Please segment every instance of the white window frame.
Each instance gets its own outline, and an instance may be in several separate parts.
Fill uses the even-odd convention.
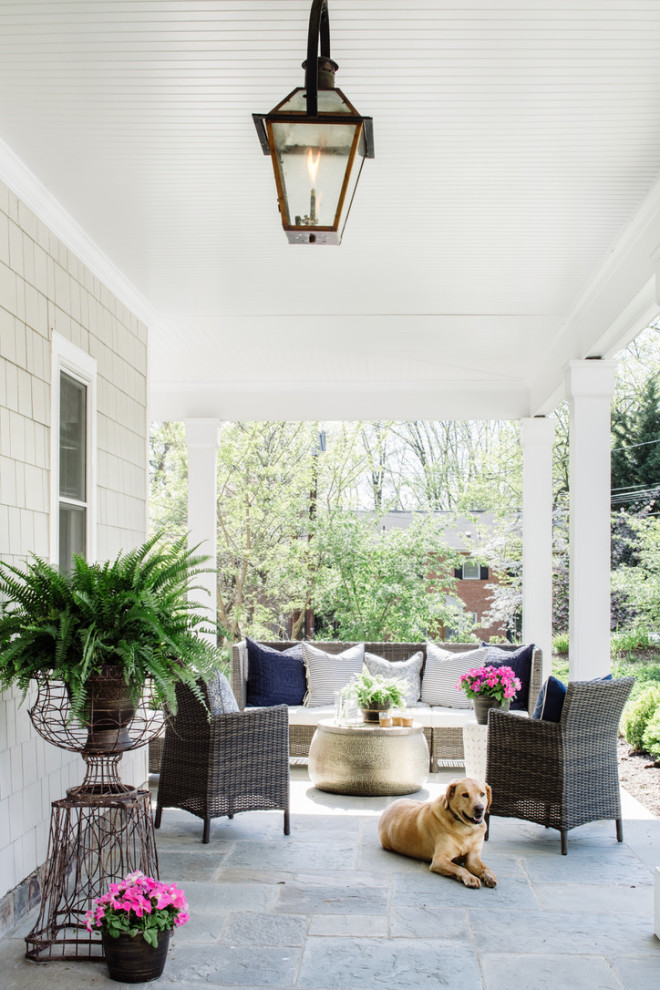
[[[462,580],[480,580],[481,570],[480,564],[475,561],[469,560],[462,563]],[[466,574],[466,567],[475,568],[476,570],[476,574]]]
[[[96,433],[97,409],[97,361],[62,335],[54,331],[52,335],[51,368],[50,494],[50,559],[52,564],[59,564],[60,455],[60,395],[61,373],[65,374],[86,386],[86,531],[85,535],[86,557],[88,561],[96,561],[97,451]]]

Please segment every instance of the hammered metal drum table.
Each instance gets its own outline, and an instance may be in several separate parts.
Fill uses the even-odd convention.
[[[310,780],[320,790],[339,794],[369,796],[409,794],[418,791],[427,781],[429,763],[429,751],[422,725],[415,723],[410,727],[383,727],[364,724],[345,726],[336,724],[330,720],[323,720],[318,724],[310,745],[308,764]]]

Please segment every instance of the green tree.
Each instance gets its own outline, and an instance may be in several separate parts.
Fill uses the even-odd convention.
[[[303,607],[308,593],[307,572],[309,568],[308,540],[310,498],[313,486],[312,467],[312,443],[315,429],[313,424],[272,423],[227,423],[222,429],[218,454],[218,620],[229,643],[242,638],[246,631],[254,635],[279,634],[288,612]]]
[[[187,454],[183,422],[154,422],[151,427],[149,441],[149,498],[150,530],[152,534],[162,532],[170,539],[174,540],[184,534],[187,528]]]
[[[655,631],[660,628],[660,516],[636,517],[628,516],[628,523],[634,534],[630,539],[635,551],[635,563],[619,567],[613,574],[613,587],[637,613],[637,622]]]
[[[381,516],[373,515],[360,516],[352,512],[337,511],[320,518],[316,538],[320,566],[312,599],[314,608],[328,630],[341,640],[371,640],[390,639],[414,642],[427,636],[437,635],[443,624],[450,624],[455,628],[465,622],[462,613],[447,600],[455,590],[453,571],[460,557],[445,544],[438,524],[429,516],[415,516],[410,526],[402,529],[383,529]]]
[[[647,379],[642,388],[630,401],[620,400],[613,410],[612,423],[613,448],[612,453],[612,500],[615,507],[638,510],[646,506],[655,504],[660,492],[660,393],[656,376],[652,375]]]

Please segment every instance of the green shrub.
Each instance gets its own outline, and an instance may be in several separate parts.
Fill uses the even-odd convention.
[[[553,653],[560,655],[567,655],[569,650],[569,636],[568,631],[554,634],[552,641]]]
[[[656,714],[660,715],[660,687],[648,687],[640,693],[634,701],[628,705],[624,713],[623,721],[624,733],[627,741],[634,749],[639,750],[645,749],[644,737],[647,727]]]
[[[646,728],[643,735],[643,748],[649,752],[654,758],[660,758],[660,708],[658,708],[647,724]]]
[[[640,625],[631,628],[619,629],[612,633],[611,638],[611,652],[612,656],[617,656],[621,654],[629,654],[639,650],[649,649],[657,645],[648,628]]]

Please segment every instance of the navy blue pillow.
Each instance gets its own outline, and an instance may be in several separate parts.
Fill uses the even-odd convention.
[[[483,643],[484,646],[488,646],[488,651],[484,662],[486,666],[496,667],[509,666],[521,682],[521,687],[512,701],[509,710],[527,710],[528,704],[531,674],[532,658],[535,646],[531,644],[522,646],[515,650],[508,651]]]
[[[560,722],[567,689],[565,685],[551,674],[540,690],[533,713],[531,718],[555,722]]]
[[[540,690],[532,716],[533,718],[556,722],[560,721],[567,688],[563,683],[551,675]],[[589,683],[612,681],[611,673],[601,677],[593,678]]]
[[[302,653],[302,643],[293,646],[282,652],[246,638],[248,657],[248,668],[246,706],[271,706],[280,704],[295,705],[302,704],[307,688],[305,670]]]

